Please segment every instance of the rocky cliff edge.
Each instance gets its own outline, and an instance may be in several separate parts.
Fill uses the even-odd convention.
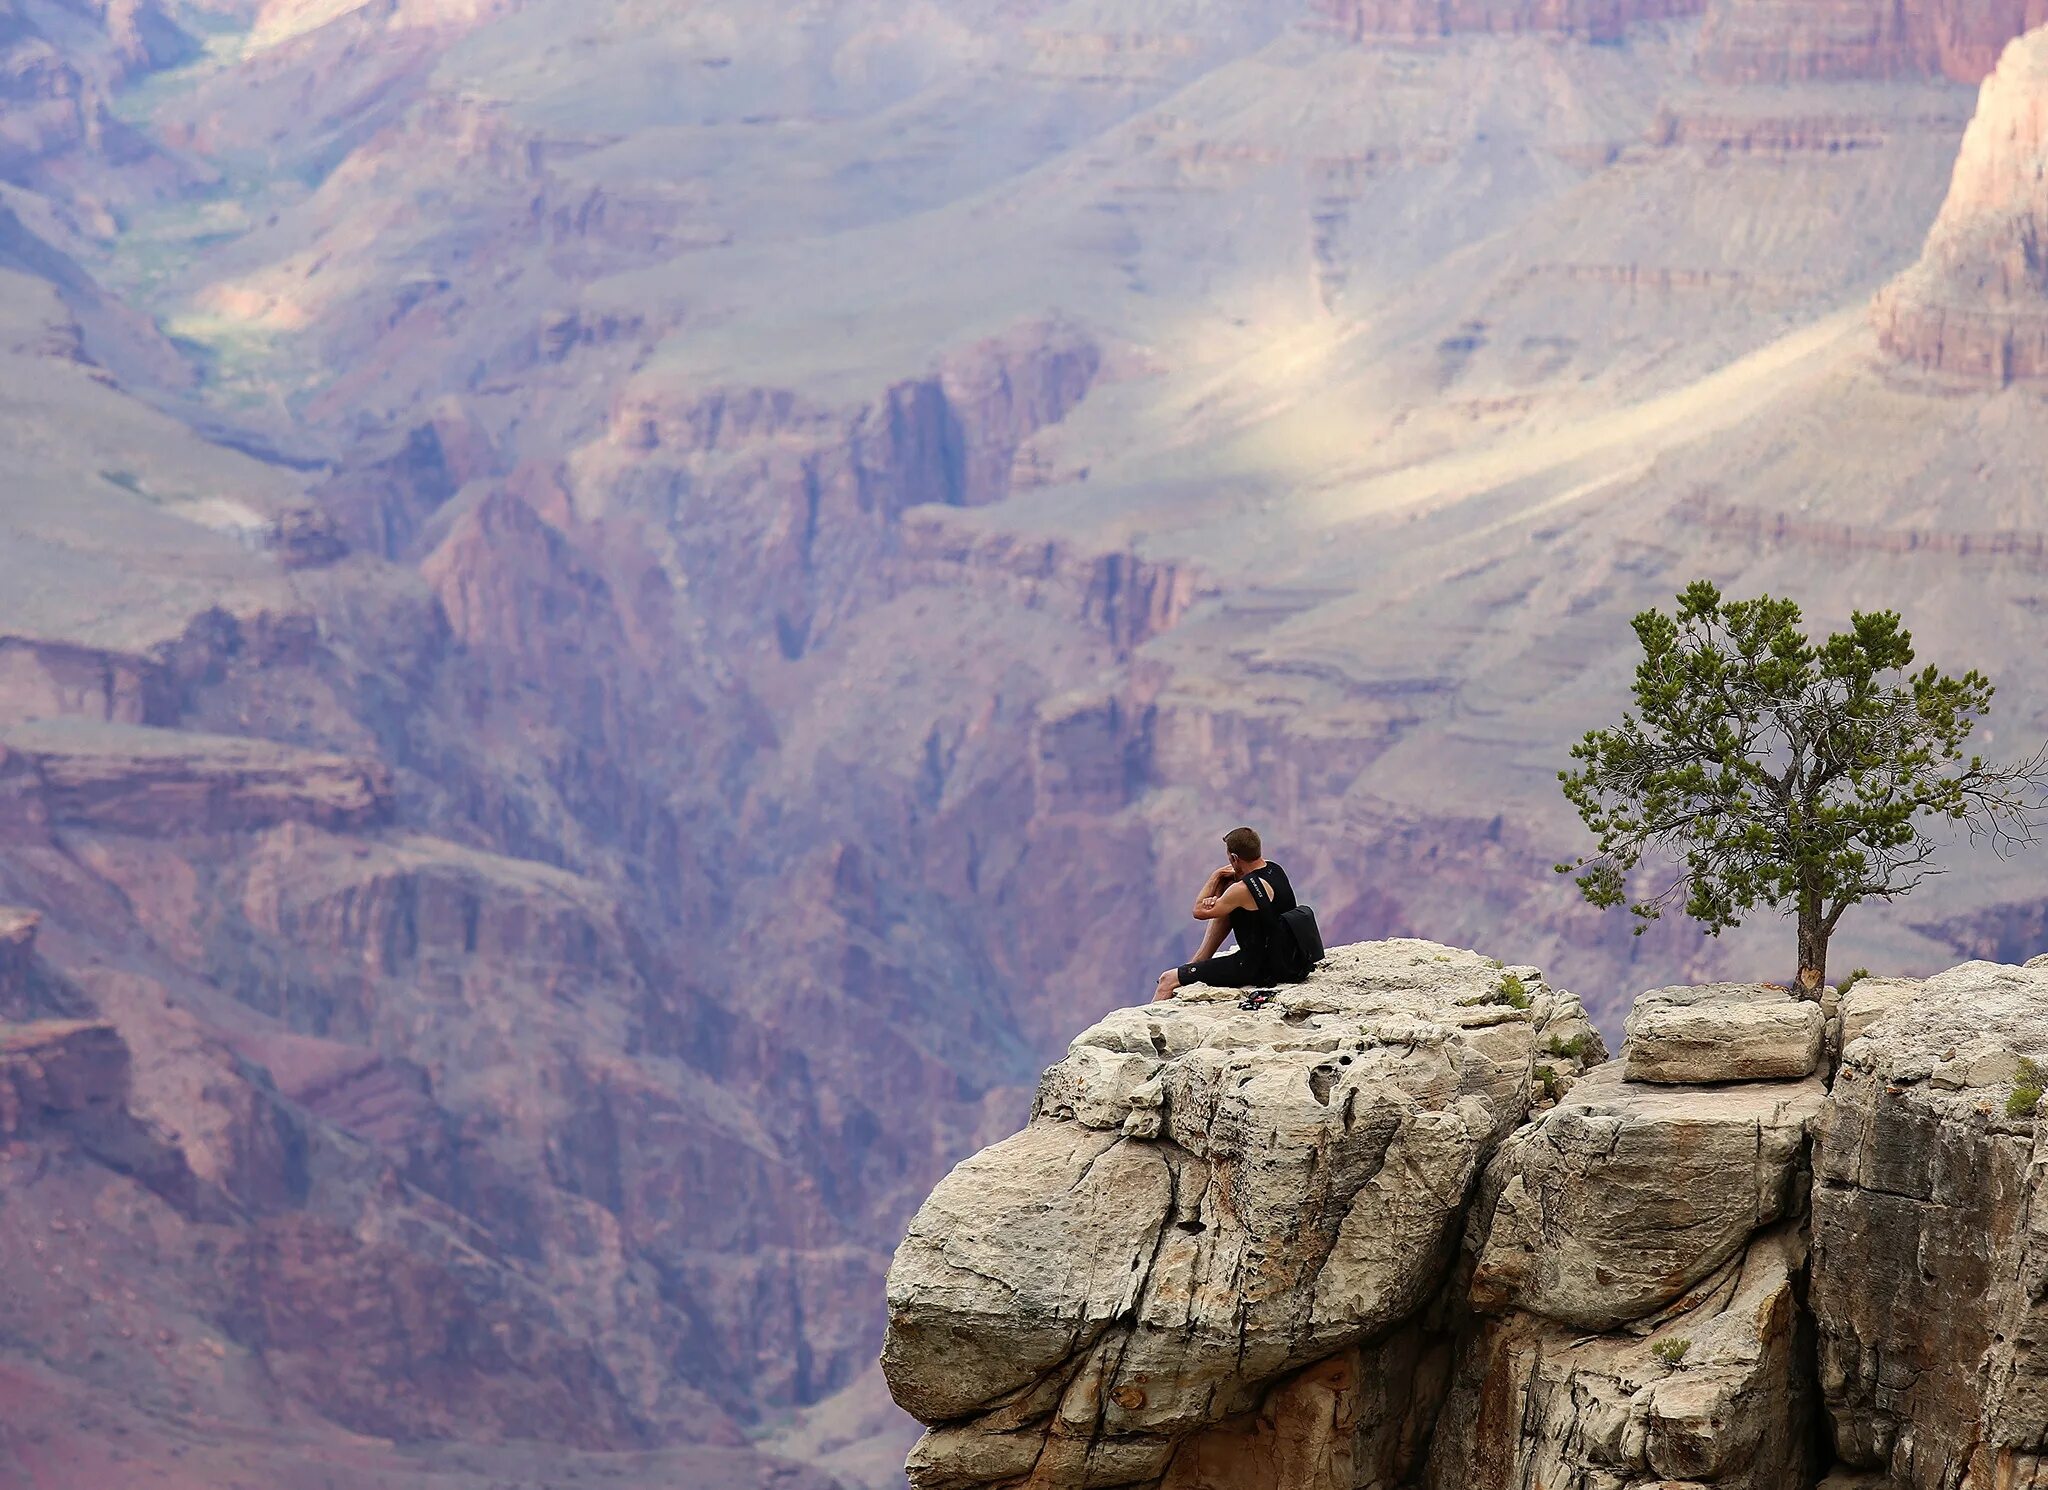
[[[1969,963],[1929,980],[1866,980],[1816,1006],[1750,984],[1662,989],[1638,999],[1621,1056],[1611,1061],[1577,999],[1525,968],[1427,942],[1400,940],[1338,948],[1313,979],[1252,1010],[1233,992],[1196,989],[1170,1004],[1120,1010],[1081,1035],[1043,1080],[1026,1130],[961,1163],[916,1215],[891,1271],[884,1371],[898,1402],[931,1426],[907,1469],[918,1489],[1459,1490],[1538,1486],[1591,1490],[1808,1490],[1817,1485],[1959,1490],[2048,1486],[2048,1223],[2033,1107],[2048,1054],[2048,967]]]

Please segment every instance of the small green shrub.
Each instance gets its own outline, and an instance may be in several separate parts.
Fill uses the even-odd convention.
[[[1547,1064],[1534,1066],[1532,1075],[1545,1100],[1556,1101],[1562,1095],[1555,1069]]]
[[[1591,1044],[1590,1037],[1584,1033],[1579,1033],[1567,1041],[1553,1034],[1546,1044],[1546,1054],[1583,1062],[1590,1051]]]
[[[1838,994],[1846,995],[1851,988],[1859,981],[1874,976],[1869,968],[1859,967],[1852,970],[1838,986]]]
[[[2018,1118],[2034,1115],[2043,1095],[2044,1087],[2044,1073],[2036,1062],[2028,1058],[2021,1058],[2014,1089],[2006,1104],[2006,1116]]]
[[[1674,1369],[1680,1369],[1691,1345],[1690,1339],[1672,1338],[1658,1343],[1652,1347],[1652,1354],[1666,1365]]]
[[[1492,1001],[1520,1009],[1529,1009],[1531,1001],[1527,988],[1519,977],[1513,972],[1504,972],[1498,987],[1492,996]]]

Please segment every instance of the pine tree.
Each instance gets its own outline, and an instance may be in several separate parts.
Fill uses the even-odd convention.
[[[1596,907],[1626,904],[1629,878],[1647,852],[1682,865],[1667,886],[1631,905],[1639,933],[1676,903],[1711,935],[1736,925],[1759,904],[1789,912],[1797,920],[1798,988],[1814,997],[1825,980],[1828,943],[1846,909],[1867,899],[1893,900],[1939,872],[1928,824],[1958,823],[2002,852],[2033,841],[2036,816],[2048,798],[2048,745],[2026,760],[1998,767],[1962,753],[1964,742],[1990,705],[1994,686],[1975,670],[1953,678],[1930,666],[1912,674],[1913,643],[1897,612],[1855,613],[1849,630],[1816,644],[1805,636],[1797,603],[1770,597],[1726,602],[1714,584],[1699,580],[1679,595],[1675,616],[1647,609],[1632,622],[1643,651],[1633,690],[1635,707],[1615,728],[1590,731],[1571,751],[1579,768],[1558,773],[1565,793],[1597,839],[1597,852],[1558,866]]]

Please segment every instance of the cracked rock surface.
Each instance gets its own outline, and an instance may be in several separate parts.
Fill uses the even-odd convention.
[[[1510,1138],[1490,1168],[1473,1219],[1479,1246],[1472,1298],[1488,1308],[1519,1308],[1582,1329],[1607,1329],[1664,1308],[1729,1261],[1758,1229],[1803,1208],[1806,1130],[1827,1094],[1821,1081],[1745,1083],[1708,1088],[1673,1088],[1624,1080],[1622,1062],[1610,1062],[1583,1078],[1556,1108]]]
[[[1933,977],[1849,1042],[1814,1143],[1813,1301],[1819,1332],[1820,1381],[1842,1459],[1867,1469],[1885,1469],[1911,1490],[2019,1490],[2048,1484],[2048,1166],[2034,1112],[2015,1112],[2022,1057],[2048,1066],[2048,969],[1974,962]]]
[[[1714,1484],[1728,1490],[1803,1490],[1813,1484],[1809,1444],[1812,1398],[1798,1290],[1807,1248],[1799,1226],[1788,1223],[1765,1231],[1698,1288],[1637,1329],[1594,1335],[1532,1314],[1512,1313],[1482,1321],[1460,1353],[1460,1375],[1436,1429],[1428,1476],[1429,1490],[1466,1490],[1470,1486]]]
[[[1632,1060],[1608,1060],[1577,999],[1524,968],[1421,941],[1339,947],[1313,979],[1250,1011],[1233,991],[1195,989],[1173,1003],[1120,1010],[1082,1034],[1042,1080],[1030,1126],[957,1167],[920,1210],[891,1269],[884,1371],[897,1400],[931,1426],[907,1467],[916,1490],[2008,1490],[2048,1490],[2048,1225],[2033,1107],[2048,1054],[2048,969],[1970,963],[1932,979],[1864,979],[1846,995],[1787,1011],[1770,991],[1731,986],[1645,995],[1630,1036],[1661,1019],[1724,1024],[1738,1060],[1706,1043],[1685,1058],[1695,1072],[1813,1070],[1799,1079],[1634,1080]]]
[[[1164,1476],[1178,1444],[1197,1429],[1255,1409],[1268,1383],[1390,1331],[1440,1288],[1457,1244],[1467,1191],[1487,1153],[1525,1117],[1539,1049],[1592,1033],[1576,997],[1546,988],[1533,968],[1515,969],[1527,1008],[1504,1000],[1504,970],[1484,957],[1423,942],[1397,941],[1338,949],[1313,979],[1248,1012],[1235,991],[1197,989],[1167,1004],[1120,1010],[1083,1034],[1043,1079],[1030,1126],[956,1168],[919,1211],[891,1270],[884,1370],[898,1401],[936,1428],[911,1465],[918,1486],[980,1485],[1030,1473],[1041,1485],[1125,1485]]]
[[[1803,1079],[1816,1071],[1822,1047],[1824,1018],[1820,1003],[1800,999],[1773,985],[1716,984],[1658,989],[1638,997],[1627,1020],[1624,1056],[1630,1081],[1693,1084]]]

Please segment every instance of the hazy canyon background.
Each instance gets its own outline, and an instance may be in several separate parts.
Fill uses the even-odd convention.
[[[1571,740],[1621,706],[1632,662],[1627,617],[1697,577],[1800,596],[1827,625],[1858,605],[1903,607],[1927,657],[2003,685],[1986,749],[2023,751],[2047,733],[2048,31],[2048,0],[342,0],[0,0],[0,905],[0,1483],[51,1490],[889,1487],[912,1435],[874,1372],[886,1261],[915,1205],[954,1160],[1020,1124],[1038,1067],[1193,946],[1184,903],[1238,820],[1258,824],[1337,941],[1408,933],[1541,965],[1611,1027],[1637,990],[1687,978],[1789,974],[1789,930],[1711,941],[1677,922],[1636,941],[1549,871],[1582,842],[1553,779]],[[1847,920],[1834,958],[1901,973],[2048,947],[2041,863],[1980,858],[1906,902]]]

